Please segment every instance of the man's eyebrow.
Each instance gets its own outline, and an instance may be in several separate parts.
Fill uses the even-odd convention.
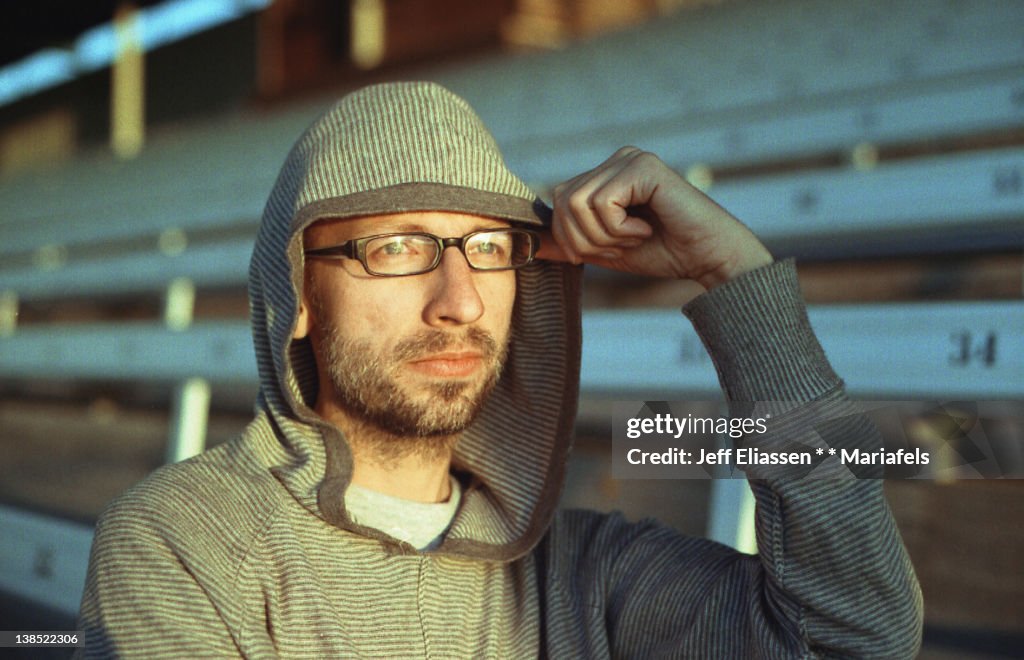
[[[403,223],[388,232],[407,232],[430,233],[423,225],[412,223]]]
[[[374,233],[424,233],[438,235],[452,235],[450,232],[446,231],[440,233],[433,231],[422,225],[414,223],[405,223],[389,228],[385,223],[385,227],[376,228]],[[459,235],[467,234],[471,232],[482,231],[491,231],[508,227],[505,225],[492,225],[478,224]]]
[[[424,226],[413,223],[405,223],[393,225],[387,222],[373,224],[359,229],[350,229],[344,234],[350,236],[344,240],[354,240],[358,238],[385,234],[404,233],[430,233]]]

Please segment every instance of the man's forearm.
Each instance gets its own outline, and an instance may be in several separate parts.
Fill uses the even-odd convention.
[[[757,529],[759,553],[766,573],[765,587],[772,599],[790,602],[778,610],[795,613],[794,629],[801,631],[803,643],[813,650],[867,657],[911,657],[920,642],[921,597],[917,581],[877,479],[859,479],[842,468],[800,477],[752,468],[749,474],[758,505]],[[730,404],[737,407],[754,404],[772,412],[773,420],[759,444],[792,443],[855,446],[879,442],[878,431],[846,397],[841,381],[831,368],[809,324],[792,262],[782,262],[747,274],[692,301],[684,308],[709,350]]]

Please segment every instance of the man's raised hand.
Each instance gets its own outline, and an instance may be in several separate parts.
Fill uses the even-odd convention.
[[[550,236],[546,236],[538,254],[540,258],[593,264],[612,269],[647,276],[695,280],[708,289],[773,261],[770,253],[749,229],[667,166],[656,156],[633,147],[623,147],[597,167],[557,186],[554,191],[554,215]]]

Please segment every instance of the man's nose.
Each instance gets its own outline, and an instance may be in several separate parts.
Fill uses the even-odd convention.
[[[457,325],[475,322],[481,317],[484,311],[484,305],[478,291],[474,272],[463,255],[457,247],[444,249],[439,266],[429,275],[433,281],[430,301],[424,311],[427,323],[433,325]]]

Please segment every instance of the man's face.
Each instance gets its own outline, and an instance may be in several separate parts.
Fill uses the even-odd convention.
[[[412,276],[378,277],[367,274],[358,260],[307,259],[302,312],[296,337],[310,334],[318,365],[320,389],[316,408],[326,419],[347,418],[372,425],[393,435],[408,437],[448,436],[460,432],[471,422],[498,376],[505,356],[516,284],[514,271],[473,271],[457,248],[447,248],[436,270]],[[306,249],[336,245],[355,238],[394,232],[426,232],[442,237],[462,236],[474,230],[507,227],[508,223],[470,215],[438,212],[418,212],[343,220],[317,222],[305,232]]]

